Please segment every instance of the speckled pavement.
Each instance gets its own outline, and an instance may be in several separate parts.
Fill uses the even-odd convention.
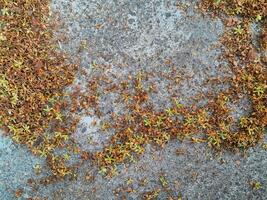
[[[222,77],[230,75],[225,65],[218,60],[221,50],[218,46],[218,41],[224,30],[222,22],[218,19],[212,19],[208,16],[203,16],[196,8],[195,1],[156,0],[52,0],[51,9],[54,19],[62,23],[55,35],[66,35],[66,42],[58,42],[58,49],[70,55],[72,61],[81,61],[81,66],[91,74],[93,62],[107,67],[105,73],[111,77],[116,74],[115,82],[121,80],[130,75],[136,75],[139,71],[158,72],[169,72],[164,63],[170,60],[180,73],[182,78],[179,85],[173,85],[173,92],[177,93],[182,102],[190,104],[194,95],[201,91],[218,90],[226,86],[218,85],[203,87],[202,83],[209,77]],[[28,183],[28,179],[36,177],[34,166],[38,165],[42,166],[42,173],[37,177],[40,178],[49,173],[42,158],[33,156],[25,147],[15,144],[7,136],[0,135],[0,200],[15,200],[15,191],[23,188],[23,193],[20,199],[35,198],[41,198],[55,200],[88,200],[136,199],[141,199],[144,192],[161,189],[158,199],[167,199],[169,195],[179,198],[192,200],[199,199],[231,199],[235,200],[252,199],[267,199],[267,152],[260,145],[249,150],[246,155],[228,152],[216,153],[212,151],[203,144],[181,143],[177,141],[172,141],[163,149],[148,145],[145,154],[133,163],[128,163],[118,166],[118,175],[110,179],[105,179],[98,173],[98,169],[89,161],[80,167],[77,176],[77,180],[66,180],[46,186],[34,188]],[[77,129],[73,136],[83,150],[99,151],[108,140],[112,133],[101,133],[100,128],[92,125],[92,121],[96,121],[97,125],[103,120],[93,116],[84,116],[81,120]],[[169,84],[168,80],[160,77],[155,77],[151,80],[158,85],[159,93],[153,97],[153,104],[159,107],[169,104],[168,99],[170,95],[166,89]],[[101,97],[101,109],[106,114],[105,119],[109,119],[108,113],[112,110],[118,113],[123,112],[123,105],[116,105],[116,94],[110,94]],[[160,177],[165,177],[171,190],[162,189]],[[253,190],[250,183],[254,181],[261,183],[261,189]],[[77,76],[75,84],[84,84],[84,80]],[[81,50],[81,43],[86,43],[86,48]],[[176,149],[181,150],[181,154],[177,155]],[[116,190],[120,195],[113,194]]]

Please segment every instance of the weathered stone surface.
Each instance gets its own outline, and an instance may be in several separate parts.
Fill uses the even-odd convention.
[[[166,1],[156,0],[109,0],[53,0],[51,5],[53,13],[58,13],[59,21],[64,22],[62,28],[57,33],[63,32],[67,37],[67,41],[59,43],[59,48],[69,53],[73,59],[81,60],[81,65],[90,72],[92,62],[108,66],[107,75],[117,74],[115,82],[123,79],[129,75],[136,75],[140,70],[149,71],[169,72],[164,63],[168,59],[180,71],[182,76],[180,84],[173,85],[173,89],[184,103],[191,103],[190,98],[198,92],[212,89],[217,90],[224,86],[218,86],[211,88],[200,86],[209,76],[220,77],[229,75],[228,69],[217,60],[221,50],[215,46],[224,29],[220,20],[212,19],[207,16],[203,16],[195,9],[195,1],[183,1],[188,9],[183,10],[176,4],[182,1],[170,0]],[[133,179],[132,187],[136,192],[123,194],[129,199],[141,199],[143,193],[160,187],[159,175],[164,172],[175,197],[181,193],[184,199],[265,199],[267,195],[267,153],[260,147],[250,149],[247,156],[243,157],[237,154],[226,152],[218,155],[199,144],[181,143],[174,141],[168,144],[165,149],[158,149],[149,145],[146,152],[136,163],[118,166],[119,175],[109,180],[104,179],[98,172],[96,168],[89,163],[84,164],[79,170],[77,181],[66,181],[39,188],[38,192],[33,192],[30,187],[26,185],[27,179],[35,176],[32,169],[35,164],[43,164],[42,160],[31,155],[24,147],[13,144],[9,139],[1,136],[0,141],[0,199],[6,200],[14,199],[14,191],[20,187],[24,187],[23,199],[36,196],[52,199],[86,200],[91,199],[118,199],[113,195],[113,190],[126,184],[129,178]],[[99,119],[92,117],[86,116],[82,119],[74,137],[84,150],[96,151],[102,148],[112,133],[102,134],[91,122]],[[153,97],[153,103],[159,107],[166,105],[169,93],[165,91],[169,81],[156,76],[152,81],[156,83],[159,89],[159,93]],[[115,105],[116,93],[101,97],[101,109],[108,114],[112,110],[123,112],[123,105]],[[262,189],[255,191],[250,186],[250,181],[259,181],[262,185]],[[85,178],[89,173],[96,176],[94,180],[89,181]],[[143,186],[137,183],[142,179],[147,179],[148,183]],[[166,199],[167,193],[162,191],[158,199]],[[86,43],[88,48],[80,50],[81,43]],[[176,149],[180,149],[184,154],[177,156]],[[84,80],[77,78],[82,85]],[[46,173],[45,166],[42,175]]]

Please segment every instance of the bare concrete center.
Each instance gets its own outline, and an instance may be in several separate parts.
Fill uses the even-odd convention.
[[[159,92],[151,96],[151,100],[157,108],[165,107],[169,104],[169,96],[174,95],[184,103],[190,103],[192,97],[200,92],[207,91],[211,89],[201,85],[210,77],[220,77],[225,76],[226,70],[221,68],[217,58],[220,54],[220,49],[213,47],[218,43],[218,39],[223,32],[223,24],[218,20],[212,20],[208,17],[203,17],[195,8],[195,1],[183,5],[188,5],[187,10],[181,10],[177,1],[85,1],[68,1],[53,1],[52,8],[58,14],[59,18],[64,24],[61,31],[67,35],[67,41],[60,43],[60,47],[71,55],[75,59],[80,58],[82,67],[89,71],[90,77],[95,75],[91,71],[92,63],[106,66],[105,74],[116,84],[130,76],[134,76],[140,72],[149,72],[155,74],[149,81],[155,83]],[[93,151],[100,148],[108,140],[108,136],[102,134],[90,125],[92,121],[97,119],[90,117],[86,117],[81,122],[80,128],[75,135],[80,142],[84,149]],[[101,95],[101,107],[105,114],[111,110],[118,112],[122,111],[123,107],[115,103],[118,94],[112,93]],[[177,76],[178,84],[160,76],[156,73],[164,73],[170,76]],[[173,74],[172,69],[176,69],[178,73]],[[78,76],[77,80],[82,85],[86,85],[82,83]],[[87,46],[81,50],[81,45]],[[166,92],[171,85],[171,91]],[[92,145],[88,144],[88,137],[90,141]]]

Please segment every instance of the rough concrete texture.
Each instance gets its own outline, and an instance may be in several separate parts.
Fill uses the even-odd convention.
[[[34,166],[39,164],[43,165],[45,161],[32,155],[27,149],[23,147],[13,143],[9,138],[1,136],[0,141],[0,199],[14,199],[14,195],[17,188],[21,188],[25,186],[29,178],[33,178],[36,176],[33,169]],[[29,192],[29,188],[25,188],[25,193]],[[1,135],[4,133],[0,131]]]
[[[135,75],[141,71],[170,73],[170,68],[166,67],[165,61],[170,60],[180,74],[180,82],[176,85],[164,78],[155,76],[149,80],[157,84],[159,93],[151,97],[151,101],[159,108],[168,105],[168,97],[174,92],[183,103],[191,103],[191,99],[198,91],[217,90],[227,86],[217,85],[212,87],[200,85],[210,76],[221,77],[230,75],[225,65],[220,65],[218,58],[221,51],[216,45],[220,36],[225,30],[220,20],[201,15],[195,7],[196,1],[152,0],[53,0],[51,7],[53,12],[63,24],[57,35],[64,33],[67,37],[66,42],[59,42],[60,50],[69,53],[74,60],[81,60],[81,66],[89,72],[89,76],[93,76],[100,72],[92,71],[92,65],[96,63],[106,67],[105,73],[112,79],[113,83],[117,83],[130,75]],[[15,199],[14,192],[19,188],[25,188],[21,199],[26,199],[30,197],[45,197],[52,200],[64,199],[68,200],[120,199],[124,196],[128,199],[142,199],[142,193],[161,188],[159,199],[165,199],[171,195],[175,197],[182,195],[183,199],[267,199],[267,152],[260,146],[249,150],[245,156],[228,152],[218,154],[210,150],[204,145],[172,141],[163,149],[148,145],[145,154],[134,163],[127,163],[118,167],[118,175],[111,179],[105,179],[98,173],[98,169],[89,162],[84,164],[79,170],[76,182],[67,180],[44,187],[40,187],[37,191],[33,192],[32,188],[27,184],[27,179],[35,176],[33,169],[34,165],[44,163],[41,159],[33,156],[22,146],[14,145],[9,138],[0,137],[0,199],[6,200]],[[95,116],[84,116],[79,125],[74,137],[84,150],[96,151],[102,148],[112,133],[103,134],[98,126],[102,121]],[[109,114],[111,110],[120,113],[124,111],[122,104],[116,104],[116,93],[101,95],[101,109],[106,115],[104,119],[110,119]],[[163,174],[172,190],[167,192],[163,190],[159,180]],[[249,184],[253,181],[260,182],[263,188],[254,191]],[[122,192],[116,197],[113,192],[122,188],[132,188],[134,192]],[[77,76],[76,84],[84,85],[84,80]],[[166,87],[172,83],[172,91],[167,91]],[[40,177],[46,173],[46,169],[44,165]],[[97,126],[92,126],[92,120],[97,120]],[[81,43],[86,44],[86,48],[81,50]],[[181,155],[176,154],[177,149],[181,150]],[[96,177],[92,179],[85,180],[92,175]],[[141,183],[144,179],[148,180],[146,184]],[[182,10],[178,3],[187,9]],[[109,86],[103,84],[103,88]]]

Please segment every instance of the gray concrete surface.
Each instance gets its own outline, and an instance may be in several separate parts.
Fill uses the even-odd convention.
[[[59,15],[57,20],[64,23],[56,35],[66,34],[68,40],[59,42],[59,49],[70,54],[74,61],[81,59],[81,66],[90,73],[88,78],[93,77],[99,73],[105,73],[115,83],[125,79],[129,75],[136,75],[139,71],[169,73],[170,69],[164,63],[169,59],[181,74],[181,83],[176,85],[170,80],[157,76],[148,80],[157,84],[160,92],[151,97],[153,104],[159,108],[168,105],[168,97],[174,94],[185,103],[191,103],[191,97],[200,91],[219,90],[227,86],[217,85],[212,87],[200,85],[210,76],[219,77],[231,75],[225,65],[217,60],[221,51],[216,45],[220,36],[223,32],[224,28],[220,20],[211,19],[207,16],[202,16],[195,8],[195,1],[155,0],[53,0],[51,6],[53,13]],[[234,199],[267,199],[267,152],[260,146],[249,150],[246,156],[227,152],[217,154],[208,149],[205,145],[185,143],[174,141],[170,142],[165,148],[161,149],[148,145],[145,154],[134,163],[118,166],[118,175],[111,179],[105,179],[98,173],[98,169],[89,162],[85,163],[78,171],[77,181],[65,181],[41,187],[35,192],[27,183],[27,179],[35,176],[33,166],[37,164],[43,164],[43,160],[32,156],[24,147],[12,143],[10,139],[0,136],[0,199],[7,200],[15,199],[14,192],[19,188],[25,188],[21,199],[26,199],[30,197],[40,197],[54,200],[89,200],[98,199],[102,200],[121,199],[125,195],[126,199],[141,199],[143,193],[154,189],[161,188],[160,177],[163,173],[172,191],[161,191],[158,199],[165,199],[171,195],[176,198],[180,195],[185,199]],[[112,110],[118,113],[124,112],[123,105],[115,103],[117,98],[116,92],[107,95],[101,94],[101,109],[106,115],[100,119],[95,116],[84,116],[73,136],[84,150],[96,151],[102,148],[112,133],[103,134],[99,129],[99,123],[103,120],[109,119],[109,111]],[[121,192],[117,198],[112,191],[126,186],[133,189],[131,193]],[[106,70],[99,72],[92,70],[92,62],[104,66]],[[253,190],[249,183],[253,181],[261,182],[262,188],[258,190]],[[85,85],[85,80],[77,76],[76,84]],[[186,3],[187,10],[182,10],[176,3]],[[95,180],[85,180],[88,174],[95,175]],[[181,148],[184,154],[177,156],[175,150]],[[44,164],[40,177],[48,173]],[[172,91],[166,92],[166,87],[172,83]],[[87,44],[85,49],[80,48],[82,42]],[[97,126],[92,126],[92,120],[97,120]],[[141,184],[141,179],[147,179],[147,184]],[[132,179],[131,183],[127,185],[128,179]],[[103,89],[109,86],[103,85]],[[91,143],[87,142],[90,137]],[[116,78],[112,75],[116,74]]]

